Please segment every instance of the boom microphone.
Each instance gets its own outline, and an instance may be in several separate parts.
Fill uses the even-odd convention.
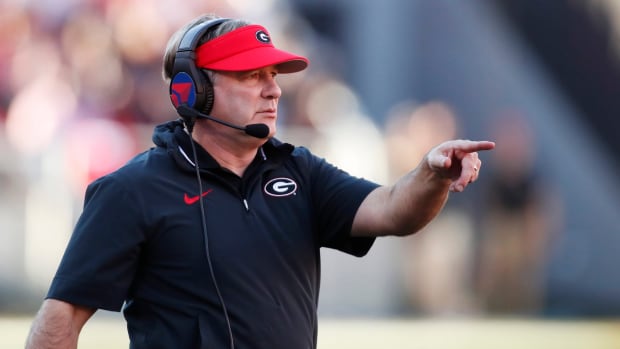
[[[177,106],[177,113],[183,118],[185,122],[193,126],[193,122],[198,118],[204,118],[218,123],[228,127],[243,131],[247,134],[253,137],[258,138],[266,138],[269,134],[270,130],[268,126],[265,124],[260,123],[243,126],[234,125],[225,121],[221,120],[209,115],[199,112],[195,109],[191,108],[184,104]]]

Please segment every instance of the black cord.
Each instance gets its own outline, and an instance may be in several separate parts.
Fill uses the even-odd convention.
[[[190,126],[186,124],[188,131],[193,155],[197,181],[198,181],[199,194],[199,202],[201,213],[201,217],[202,229],[204,237],[205,250],[211,279],[218,297],[223,313],[227,327],[230,343],[230,349],[235,349],[234,338],[230,321],[226,305],[219,289],[215,275],[213,265],[211,260],[208,235],[207,231],[205,209],[204,209],[202,180],[201,180],[196,149],[192,136],[193,126],[193,121]]]

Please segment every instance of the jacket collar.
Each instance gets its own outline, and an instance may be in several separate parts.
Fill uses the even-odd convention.
[[[165,147],[176,159],[178,164],[187,169],[193,169],[195,165],[191,142],[193,142],[196,148],[196,153],[201,170],[211,171],[216,170],[223,170],[219,163],[199,144],[192,140],[180,120],[176,120],[157,126],[153,139],[157,145]],[[289,157],[294,150],[294,146],[288,143],[285,143],[275,138],[271,138],[264,143],[258,150],[254,159],[248,168],[255,168],[261,165],[268,164],[279,164]]]

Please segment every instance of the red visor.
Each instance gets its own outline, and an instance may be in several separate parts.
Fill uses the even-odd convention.
[[[257,69],[273,65],[277,65],[280,73],[293,73],[305,69],[308,65],[308,59],[285,51],[280,50],[275,48],[266,29],[258,25],[250,25],[242,27],[218,37],[203,44],[196,49],[196,65],[201,68],[224,71],[245,71]]]

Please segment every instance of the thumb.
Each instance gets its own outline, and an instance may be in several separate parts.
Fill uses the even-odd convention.
[[[429,166],[432,170],[437,171],[441,171],[450,168],[452,160],[451,158],[441,153],[438,152],[434,154],[429,154],[428,161]]]

